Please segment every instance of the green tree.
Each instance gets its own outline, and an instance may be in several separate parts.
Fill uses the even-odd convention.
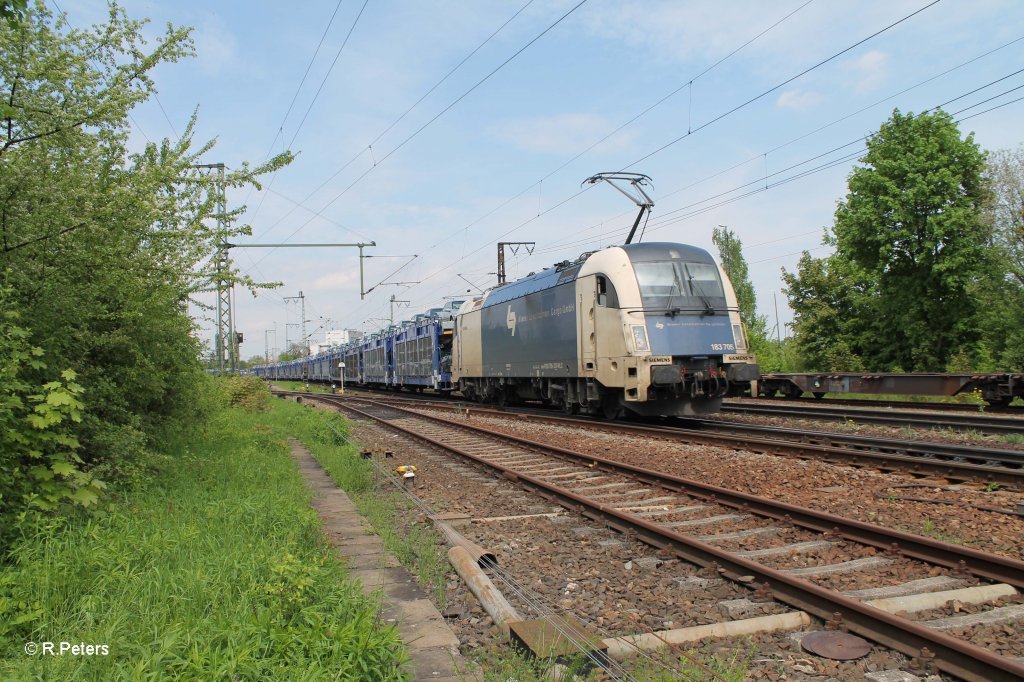
[[[818,339],[801,339],[801,345],[833,344],[851,357],[861,357],[871,370],[943,371],[954,356],[978,351],[980,317],[979,283],[985,281],[994,267],[989,226],[982,216],[988,191],[982,177],[986,157],[970,135],[963,140],[953,119],[944,112],[904,115],[897,110],[867,142],[868,151],[848,180],[849,193],[836,210],[834,224],[825,241],[836,248],[834,254],[817,265],[804,258],[797,273],[785,276],[800,334],[822,334]]]
[[[24,344],[37,349],[43,362],[19,365],[18,378],[39,393],[72,369],[83,407],[70,427],[82,469],[103,478],[136,471],[159,427],[191,414],[200,377],[199,346],[188,308],[193,296],[209,289],[219,276],[253,287],[212,256],[220,242],[250,232],[247,226],[234,224],[239,211],[218,215],[219,179],[196,170],[213,144],[193,145],[194,116],[180,139],[149,144],[139,152],[128,151],[129,110],[153,94],[152,69],[193,54],[188,30],[170,26],[150,47],[142,37],[143,22],[129,20],[119,8],[111,6],[107,23],[85,30],[69,29],[40,3],[29,7],[19,27],[0,22],[0,285],[8,291],[5,302],[28,334]],[[238,187],[289,161],[284,155],[255,170],[243,165],[224,176],[223,187]],[[0,363],[10,362],[18,347],[0,345]],[[0,500],[0,507],[23,504],[25,495]]]
[[[859,355],[862,351],[862,335],[858,332],[862,322],[859,316],[873,305],[875,292],[865,277],[854,270],[849,262],[835,256],[821,259],[811,257],[806,250],[799,260],[796,273],[783,272],[784,291],[795,314],[793,326],[794,343],[801,358],[807,369],[829,369],[837,371],[857,371],[865,368]]]
[[[999,266],[993,270],[994,277],[982,287],[980,294],[984,302],[984,311],[987,317],[984,326],[985,347],[991,352],[994,368],[1018,371],[1024,368],[1024,145],[1014,149],[1003,149],[990,153],[985,175],[991,193],[987,213],[992,229],[992,240]]]
[[[757,314],[755,290],[749,278],[748,266],[742,252],[742,242],[728,227],[720,226],[713,229],[712,240],[718,249],[722,266],[729,278],[735,291],[740,311],[752,343],[754,338],[762,339],[766,338],[766,318]]]
[[[1024,145],[1012,150],[1008,149],[1000,150],[990,153],[985,175],[991,191],[991,202],[989,206],[989,214],[993,227],[993,237],[1005,255],[1008,274],[1015,280],[1018,285],[1024,287]]]
[[[28,6],[28,0],[0,0],[0,18],[12,26],[18,27],[26,14]]]
[[[729,228],[721,226],[714,229],[712,238],[719,251],[720,261],[734,288],[740,312],[745,324],[750,350],[757,356],[759,364],[763,372],[773,372],[793,369],[786,345],[769,336],[766,317],[757,313],[755,290],[749,278],[748,266],[742,251],[742,242]]]

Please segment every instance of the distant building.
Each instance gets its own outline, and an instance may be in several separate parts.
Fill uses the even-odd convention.
[[[309,346],[309,353],[311,356],[327,350],[331,348],[347,344],[357,340],[362,337],[363,333],[358,330],[350,330],[333,330],[326,332],[326,339],[324,343],[311,343]]]
[[[326,333],[326,337],[325,346],[331,346],[344,345],[357,340],[362,337],[362,332],[358,330],[346,329],[344,330],[331,330]]]

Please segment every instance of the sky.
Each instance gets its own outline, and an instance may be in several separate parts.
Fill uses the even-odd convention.
[[[316,343],[328,329],[376,330],[382,326],[495,285],[498,241],[536,242],[505,255],[508,280],[625,240],[638,209],[608,183],[582,184],[597,172],[639,172],[651,177],[652,210],[641,240],[690,243],[716,254],[711,231],[725,225],[742,241],[760,312],[782,336],[792,318],[783,290],[782,270],[794,271],[802,250],[825,257],[822,238],[869,136],[897,109],[917,113],[942,105],[983,149],[1017,148],[1024,140],[1024,27],[1024,4],[1016,0],[821,0],[734,1],[635,0],[314,0],[297,4],[256,0],[121,2],[130,18],[151,20],[145,30],[152,46],[167,24],[192,27],[196,57],[155,69],[157,95],[132,111],[131,146],[179,136],[193,112],[198,116],[195,141],[217,141],[204,160],[237,168],[290,148],[297,159],[255,189],[230,190],[227,200],[253,232],[237,243],[364,243],[365,297],[361,298],[357,248],[232,249],[235,265],[259,281],[283,283],[275,290],[235,291],[235,328],[245,335],[240,357],[263,356],[306,334]],[[105,4],[92,0],[47,0],[77,28],[104,20]],[[205,341],[214,334],[209,312],[193,310]]]

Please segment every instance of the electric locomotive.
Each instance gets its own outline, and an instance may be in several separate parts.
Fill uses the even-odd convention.
[[[708,252],[695,246],[672,243],[639,243],[605,248],[497,288],[464,303],[456,318],[453,351],[452,381],[466,398],[502,404],[509,401],[539,400],[560,406],[568,413],[582,412],[616,418],[626,412],[645,416],[702,414],[718,411],[730,384],[748,382],[759,376],[755,357],[749,353],[734,291],[727,277]]]

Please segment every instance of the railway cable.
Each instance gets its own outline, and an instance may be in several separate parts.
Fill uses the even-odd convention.
[[[621,680],[636,680],[619,662],[610,660],[606,661],[593,653],[587,643],[572,630],[561,624],[555,610],[545,605],[543,597],[520,583],[507,571],[494,562],[485,561],[485,568],[508,587],[510,592],[516,595],[540,618],[545,621],[586,658],[613,678]],[[424,500],[413,492],[409,486],[371,457],[368,461],[372,464],[378,476],[382,476],[395,487],[396,491],[405,496],[428,518],[435,518],[436,512]],[[645,652],[637,652],[651,663],[676,674],[681,671],[671,670]],[[331,427],[332,431],[350,445],[355,445],[351,440]],[[342,407],[339,401],[326,401],[338,407]],[[602,630],[602,634],[610,634]]]
[[[616,679],[635,680],[618,662],[613,660],[603,661],[592,654],[589,645],[572,630],[563,626],[560,622],[557,610],[547,605],[543,596],[517,580],[512,574],[496,563],[487,561],[485,566],[492,575],[505,585],[508,591],[516,596],[541,619],[549,624],[588,659]],[[646,659],[649,664],[676,675],[681,675],[680,679],[704,680],[709,679],[725,680],[722,676],[709,668],[696,658],[684,652],[678,652],[681,657],[685,658],[696,667],[700,668],[703,676],[696,678],[687,678],[681,670],[671,668],[662,661],[656,659],[647,651],[633,644],[637,657]],[[387,478],[398,491],[408,497],[429,519],[435,515],[434,510],[390,472],[383,467],[375,460],[371,459],[371,462],[379,474]],[[607,638],[612,637],[612,633],[592,622],[587,625]]]
[[[624,172],[645,160],[667,149],[695,133],[708,127],[738,111],[841,56],[887,31],[903,23],[942,1],[940,0],[931,0],[933,1],[898,20],[832,55],[799,73],[779,83],[729,110],[690,130],[685,134],[678,137],[623,167],[617,172]]]
[[[603,661],[593,656],[587,643],[577,636],[575,632],[562,626],[554,609],[546,605],[542,596],[516,580],[511,574],[496,563],[488,561],[485,567],[502,582],[532,610],[541,618],[547,622],[586,657],[616,679],[635,679],[616,661]],[[398,492],[404,495],[428,518],[433,518],[436,512],[406,484],[385,468],[374,458],[368,459],[379,476],[383,476],[395,487]],[[682,674],[681,670],[669,668],[665,663],[654,658],[646,651],[634,645],[637,656],[643,658],[656,667],[675,674]],[[698,679],[724,679],[722,676],[708,668],[695,658],[681,651],[681,655],[710,676]],[[331,426],[327,425],[335,436],[348,445],[357,447],[357,443]],[[338,408],[343,407],[338,399],[331,400],[323,396],[312,396],[313,401],[322,399]],[[589,626],[610,638],[611,633],[595,624]]]
[[[684,186],[661,195],[660,201],[700,185],[778,151],[880,105],[937,80],[971,64],[1024,40],[1024,35],[1014,39],[923,80],[812,130],[750,157],[733,165],[700,178]],[[591,243],[601,237],[608,237],[606,233],[591,240],[568,243],[556,241],[550,248],[539,249],[538,253],[557,251],[569,246],[577,246]],[[588,232],[596,226],[574,231],[574,236]],[[630,212],[624,212],[612,218],[612,220],[631,214]],[[773,242],[763,242],[755,246]],[[803,236],[810,232],[795,236]]]
[[[677,211],[694,208],[695,210],[650,228],[652,232],[689,219],[718,208],[789,183],[848,162],[861,156],[867,148],[861,147],[854,152],[847,154],[840,158],[831,160],[791,176],[785,177],[775,182],[763,185],[764,177],[715,196],[717,197],[725,196],[755,183],[759,186],[742,194],[730,197],[708,206],[698,207],[710,199],[702,200],[676,210]],[[501,235],[500,238],[504,238],[543,215],[556,209],[567,203],[592,187],[590,185],[553,206],[539,215],[529,219]],[[490,245],[480,247],[461,259],[425,275],[421,281],[429,280]],[[772,174],[774,176],[806,164],[809,161],[804,161]],[[1021,100],[1013,100],[979,113],[978,115],[1015,103]],[[766,260],[772,260],[785,256],[777,256]],[[854,144],[849,143],[838,149]],[[824,155],[819,155],[812,158],[819,158]],[[584,243],[592,243],[592,239]],[[766,261],[754,261],[758,263]]]
[[[720,59],[637,114],[600,139],[590,145],[544,176],[488,211],[462,228],[449,234],[427,248],[425,252],[430,252],[458,235],[462,234],[533,189],[610,138],[671,98],[714,69],[809,5],[813,0],[804,3],[749,39]],[[544,211],[539,211],[535,217],[513,228],[510,232],[520,229],[534,220],[565,204],[591,188],[589,186],[583,190],[576,193]],[[487,247],[483,246],[463,256],[457,263]],[[425,279],[429,279],[440,271],[431,274]]]
[[[726,61],[811,4],[815,0],[809,0],[804,3],[752,37],[687,81],[659,99],[577,154],[543,177],[524,191],[528,191],[557,173],[647,114],[667,101],[685,89],[689,89],[692,97],[692,86],[694,82],[706,75]]]
[[[425,279],[429,279],[436,276],[438,274],[443,271],[447,269],[448,268],[442,268],[441,270],[428,274],[425,278]],[[518,229],[532,221],[526,221],[526,223],[520,225],[515,228],[513,228],[513,230]],[[880,30],[880,31],[873,35],[878,35],[876,34],[880,33],[885,30],[888,30],[888,28],[892,28],[890,27],[896,24],[893,24],[891,25],[885,29]],[[570,201],[572,199],[579,195],[579,193],[576,193],[576,194],[569,198]],[[932,6],[930,5],[927,6],[917,11],[918,12],[922,11],[928,7]],[[561,202],[561,203],[552,208],[552,209],[564,204],[566,202]],[[903,18],[905,19],[899,21],[903,21],[910,17],[911,16],[913,15],[908,15],[910,16]],[[470,254],[468,255],[472,256],[473,254],[474,253],[478,252],[480,249],[478,249],[478,250]],[[781,183],[776,183],[776,187],[779,184],[783,184]],[[545,213],[550,212],[551,209],[548,209],[550,210],[545,212]],[[714,120],[717,120],[722,117],[719,117]],[[460,230],[459,232],[464,232],[464,230]],[[506,203],[502,205],[507,205],[508,202],[506,202]],[[521,195],[517,195],[517,196],[521,196],[522,193],[519,194]],[[868,38],[864,40],[866,40],[870,38],[870,37]],[[468,225],[467,228],[463,228],[466,229],[468,229]],[[483,248],[485,247],[481,247],[481,250]],[[901,22],[897,22],[895,23],[899,23]],[[846,49],[850,49],[852,48],[848,48]],[[999,49],[1001,48],[997,48],[995,49]],[[797,178],[793,178],[791,179],[795,179]],[[528,190],[524,190],[524,192],[526,191]],[[491,213],[487,214],[490,215],[490,214]],[[652,229],[654,229],[653,226]],[[811,67],[814,68],[816,67]],[[933,2],[932,4],[934,4]],[[863,42],[862,40],[861,42]],[[980,58],[979,56],[978,58]],[[976,57],[975,59],[977,59]],[[827,59],[826,61],[828,61]],[[822,63],[824,63],[823,61]],[[705,125],[707,125],[706,123]],[[496,208],[495,210],[497,210]],[[536,219],[535,217],[534,219]],[[508,234],[507,232],[506,234]],[[710,122],[709,123],[710,125]],[[493,214],[493,211],[492,212]]]
[[[562,488],[562,483],[546,480],[535,463],[518,470],[511,460],[523,458],[513,450],[471,454],[472,439],[453,446],[444,444],[452,438],[443,431],[414,429],[396,423],[392,407],[384,413],[360,412],[382,424],[479,462],[485,463],[573,504],[585,502],[592,511],[668,541],[679,556],[698,565],[717,567],[735,575],[764,579],[766,591],[770,590],[776,598],[825,619],[839,611],[843,622],[882,645],[916,656],[926,646],[940,669],[970,679],[1009,679],[1020,670],[1019,664],[963,640],[945,635],[911,620],[879,612],[859,600],[786,571],[770,567],[751,557],[711,547],[706,540],[725,535],[698,536],[688,540],[685,532],[655,529],[658,523],[632,517],[628,500],[615,505],[594,499],[582,500],[580,491]],[[785,522],[787,526],[794,523],[829,536],[850,537],[857,543],[892,549],[897,540],[899,555],[959,572],[966,569],[987,579],[1020,585],[1020,575],[1016,560],[998,555],[990,555],[898,531],[880,531],[875,525],[818,513],[812,510],[715,487],[705,489],[701,483],[613,462],[604,458],[567,451],[556,446],[544,445],[541,449],[552,449],[583,464],[600,461],[604,467],[641,473],[649,485],[664,487],[662,479],[684,484],[686,495],[702,498],[712,490],[717,501]],[[451,424],[461,431],[488,432],[485,428],[469,426],[444,419],[427,418],[431,421]],[[503,435],[499,437],[535,448],[538,442]]]
[[[729,189],[661,214],[650,228],[652,232],[662,229],[721,207],[850,161],[866,153],[866,146],[860,146],[854,151],[770,183],[765,184],[766,178],[776,177],[847,148],[865,142],[871,135],[867,135],[781,169]],[[547,249],[539,249],[538,253],[561,250],[571,246],[584,246],[620,234],[616,231],[600,234],[588,239]],[[929,111],[935,111],[950,103],[1018,74],[1023,73],[1021,69],[931,108]],[[950,114],[954,116],[980,105],[1021,89],[1022,84]],[[957,120],[959,122],[1020,101],[1016,99]],[[729,196],[753,186],[750,190],[735,196]],[[667,217],[684,211],[690,211],[671,218]],[[718,199],[723,199],[712,204],[701,206]]]
[[[329,207],[346,194],[380,165],[407,144],[506,66],[540,39],[573,13],[589,0],[578,0],[580,1],[519,49],[430,119],[388,152],[360,175],[349,185],[321,207],[314,215],[291,232],[283,241],[287,241],[291,239],[312,222],[314,218]],[[255,263],[257,264],[275,250],[271,249]]]
[[[661,223],[651,228],[653,232],[702,214],[719,207],[794,181],[815,173],[843,164],[864,154],[868,149],[864,146],[853,152],[836,159],[769,184],[757,187],[741,195],[722,201],[711,206],[703,207]],[[957,123],[998,109],[1021,101],[1021,99],[1015,99],[956,120]],[[956,116],[994,98],[989,98],[983,101],[950,114]],[[737,187],[733,191],[764,182],[764,177]],[[675,210],[673,213],[689,208],[693,208],[708,200],[703,200]],[[994,97],[1001,97],[1011,92],[1021,89],[1023,85],[1005,91]],[[803,162],[789,167],[780,172],[790,170],[807,162]],[[774,172],[770,177],[779,174]],[[939,109],[941,105],[932,109]]]
[[[934,0],[928,4],[922,7],[825,59],[753,97],[741,104],[715,117],[701,125],[693,128],[684,135],[644,156],[624,168],[629,168],[671,146],[677,142],[725,118],[791,82],[830,62],[860,45],[897,26],[936,4],[942,0]],[[581,195],[581,191],[575,193],[563,201],[516,226],[499,236],[500,240],[550,212]],[[428,280],[452,267],[458,263],[488,247],[489,243],[474,250],[460,259],[424,276],[422,281]],[[538,183],[535,183],[512,198],[517,198],[533,187]],[[438,244],[463,231],[468,227],[454,233]],[[750,194],[772,188],[768,186]],[[787,182],[804,176],[799,176],[785,181]],[[842,159],[839,163],[844,163],[850,159]],[[513,200],[509,199],[502,206],[506,205]],[[438,245],[434,244],[428,251]],[[774,185],[786,184],[781,182]],[[652,232],[657,228],[652,227]]]
[[[874,490],[874,497],[885,500],[895,500],[954,506],[966,509],[972,509],[1014,516],[1024,516],[1024,512],[1016,510],[986,505],[971,504],[956,500],[933,498],[909,495],[894,495],[888,490],[917,488],[955,493],[959,491],[955,487],[941,486],[929,483],[908,483],[888,485]]]
[[[580,0],[582,1],[571,9],[547,29],[510,57],[466,92],[449,105],[448,107],[438,114],[392,150],[373,166],[362,174],[356,180],[324,206],[320,210],[321,212],[346,193],[374,169],[377,165],[396,152],[410,140],[421,132],[438,118],[452,108],[456,104],[513,59],[528,47],[559,23],[570,14],[583,4],[587,0]],[[707,68],[702,72],[688,81],[689,84],[712,70],[744,48],[783,22],[797,12],[807,6],[811,2],[807,2],[802,5],[785,16],[747,41],[714,64]],[[582,190],[551,207],[547,210],[540,213],[532,219],[520,224],[505,234],[506,235],[521,228],[543,215],[561,206],[582,194]],[[628,125],[678,92],[685,86],[679,88],[657,102],[642,112],[622,126],[618,130]],[[575,157],[547,175],[538,182],[541,182],[555,173],[569,163],[578,158],[594,147],[601,143],[604,140],[600,140],[586,149]],[[497,208],[491,211],[486,215],[490,215],[495,212],[534,187],[538,183],[534,183],[528,187],[511,199],[508,200]],[[320,212],[317,212],[314,216],[298,227],[287,239],[291,238],[312,221]],[[464,232],[469,226],[466,227],[454,233],[440,242],[436,243],[428,249],[428,252],[459,232]],[[861,43],[887,30],[896,24],[891,25],[876,32],[876,33],[861,41]],[[447,269],[447,267],[427,275],[423,281],[433,277]],[[481,247],[463,257],[460,261],[475,254],[486,247]],[[253,267],[257,266],[270,252],[269,252],[253,263]],[[830,60],[828,60],[807,70],[803,73],[807,73]],[[842,51],[845,52],[856,47],[858,43]],[[895,23],[900,23],[914,15],[910,15]],[[718,117],[723,118],[733,112],[730,112]],[[747,105],[742,105],[732,111],[736,111]],[[484,218],[481,218],[470,225],[471,226]],[[934,0],[933,5],[941,0]],[[609,136],[618,131],[613,131]],[[839,55],[834,55],[831,59]],[[926,8],[922,8],[919,12]],[[755,99],[750,102],[757,101]],[[794,77],[796,79],[799,75]]]
[[[295,91],[283,118],[273,139],[264,158],[264,162],[270,158],[277,140],[283,137],[283,127],[289,116],[300,92],[318,55],[320,50],[341,6],[343,0],[338,1],[314,51]],[[266,195],[264,194],[254,212],[247,218],[251,221],[258,214]],[[247,204],[255,188],[251,186],[249,191],[242,203]],[[277,173],[276,171],[264,191],[269,192]]]
[[[754,36],[733,50],[703,71],[688,80],[686,84],[680,86],[673,91],[645,109],[615,130],[577,154],[568,161],[549,173],[544,177],[528,186],[512,197],[503,202],[466,226],[442,239],[429,247],[427,253],[460,233],[462,233],[480,222],[529,191],[539,183],[553,175],[594,148],[644,115],[663,103],[682,90],[687,86],[719,66],[733,56],[752,43],[778,26],[811,3],[814,0],[809,0]],[[337,172],[311,192],[300,202],[296,202],[300,205],[307,201],[317,192],[359,157],[364,152],[359,152],[361,153],[348,162]],[[330,202],[318,211],[313,211],[313,216],[299,227],[288,237],[289,239],[311,222],[317,216],[321,216],[324,209],[338,199],[342,195],[338,195]],[[470,57],[467,57],[457,66],[436,84],[415,104],[408,110],[410,111],[455,71],[460,66]],[[446,109],[432,119],[413,135],[414,136],[447,111],[470,92],[484,81],[480,82],[454,102]],[[484,79],[485,80],[501,68],[543,35],[542,33],[507,60]],[[492,38],[506,25],[527,6],[524,6],[519,12],[507,21],[486,40],[471,53],[470,56],[481,48]],[[410,112],[407,111],[383,133],[376,138],[370,145],[371,146],[406,115]],[[578,4],[545,31],[545,33],[556,25],[570,13],[580,6]],[[282,221],[294,211],[290,211],[269,228],[271,229]],[[252,264],[255,266],[264,259],[269,253],[269,252]],[[403,145],[411,139],[411,137],[405,140],[399,147]],[[362,179],[366,174],[365,172],[357,181]],[[561,201],[556,207],[566,203]],[[343,193],[348,191],[352,186],[343,191]],[[396,147],[388,156],[398,149]],[[569,199],[571,199],[580,194],[578,193]],[[371,169],[376,167],[378,161]]]
[[[702,178],[690,184],[668,193],[664,196],[670,196],[686,190],[729,172],[771,153],[775,152],[798,141],[817,133],[881,104],[936,80],[995,53],[1021,41],[1024,37],[1023,35],[956,65],[902,90],[879,100],[867,106],[830,122],[811,131],[776,146],[764,152],[758,154],[746,160],[722,170]],[[682,86],[646,109],[605,137],[591,145],[554,171],[545,176],[538,183],[552,176],[553,174],[595,147],[616,133],[648,112],[656,106],[664,101],[679,91],[686,86]],[[474,221],[458,231],[436,243],[427,249],[427,252],[443,243],[459,232],[463,233],[467,230],[498,211],[517,199],[537,185],[536,182],[489,211]],[[806,3],[778,21],[774,24],[743,44],[740,48],[737,48],[700,74],[694,77],[691,81],[695,80],[723,62],[727,58],[732,56],[741,49],[766,33],[796,12],[806,6]],[[537,254],[548,253],[563,250],[568,246],[577,246],[591,244],[618,232],[599,235],[587,240],[570,243],[564,243],[544,249],[538,249]],[[520,229],[531,222],[554,209],[564,205],[565,200],[540,213],[535,217],[516,226],[512,231]],[[682,216],[685,220],[693,217],[713,208],[718,208],[730,202],[718,203],[711,207],[707,207],[699,212]],[[670,212],[672,213],[694,207],[708,200],[706,199]],[[747,185],[742,185],[741,186],[715,196],[715,198],[726,195],[739,189]],[[652,226],[652,231],[666,224],[673,224],[678,220],[671,223],[661,223],[656,221],[654,226]],[[771,174],[774,177],[787,170],[790,170],[796,166],[791,166]],[[825,170],[832,167],[835,164],[830,164],[814,169],[816,171]],[[756,191],[749,194],[745,194],[739,197],[733,199],[738,200],[760,192]],[[464,256],[462,260],[480,251],[485,247],[480,248]],[[586,228],[582,230],[574,231],[573,235],[578,235],[582,232],[585,232],[593,228]],[[431,273],[423,279],[429,279],[444,270]],[[836,151],[841,148],[856,143],[856,141],[841,146],[830,151]],[[835,163],[844,163],[850,159],[845,157],[836,161]],[[583,192],[577,192],[568,198],[568,200],[574,199]],[[763,177],[746,184],[756,184],[764,180]],[[963,97],[971,93],[967,93],[947,102],[951,102]],[[778,183],[764,189],[768,189],[783,183]],[[658,218],[664,218],[667,214],[663,214]],[[965,120],[974,116],[973,115],[960,120]],[[1000,81],[1010,76],[1004,76]],[[299,202],[292,202],[299,206]],[[867,139],[865,137],[857,141]],[[979,115],[986,112],[979,112]],[[623,212],[622,216],[627,215]],[[858,156],[862,150],[857,153]],[[801,163],[806,163],[809,161],[805,161]],[[505,234],[506,237],[510,232]],[[786,256],[778,256],[777,258]],[[608,222],[604,221],[601,224]]]
[[[411,106],[365,147],[363,148],[336,172],[307,194],[305,198],[300,201],[291,201],[293,208],[266,229],[271,230],[292,214],[296,208],[303,208],[322,218],[329,221],[322,213],[307,208],[304,204],[359,158],[400,122],[461,67],[475,54],[486,45],[531,4],[534,0],[529,1],[503,23],[438,81]]]
[[[299,134],[318,99],[326,83],[349,41],[365,10],[369,0],[364,1],[349,30],[337,51],[331,64],[319,85],[302,118],[286,148],[292,149]],[[267,195],[264,191],[253,215],[259,212]],[[272,186],[278,174],[276,170],[268,183],[268,188]],[[260,262],[262,258],[255,263]]]

